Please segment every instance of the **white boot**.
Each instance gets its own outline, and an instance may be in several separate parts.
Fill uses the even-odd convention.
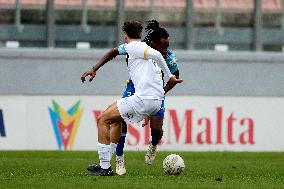
[[[153,162],[155,158],[157,150],[157,146],[153,146],[150,142],[148,150],[145,156],[145,163],[149,165],[151,165]]]
[[[116,156],[116,173],[119,175],[125,175],[126,173],[126,169],[124,164],[125,164],[124,156]]]

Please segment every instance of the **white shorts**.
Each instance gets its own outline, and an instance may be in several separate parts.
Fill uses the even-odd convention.
[[[142,99],[135,95],[131,95],[133,96],[123,98],[118,100],[117,101],[117,106],[120,114],[126,123],[137,123],[141,121],[146,117],[153,114],[157,113],[160,109],[161,108],[162,100],[146,99]]]

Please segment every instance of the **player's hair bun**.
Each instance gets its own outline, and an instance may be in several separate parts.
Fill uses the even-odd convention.
[[[153,30],[151,31],[158,30],[160,28],[159,23],[157,20],[150,20],[152,21],[147,21],[147,27],[146,25],[145,29],[147,32]]]

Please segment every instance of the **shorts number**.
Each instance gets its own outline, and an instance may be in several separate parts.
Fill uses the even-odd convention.
[[[126,113],[128,114],[126,114],[128,118],[129,119],[133,118],[133,114]]]

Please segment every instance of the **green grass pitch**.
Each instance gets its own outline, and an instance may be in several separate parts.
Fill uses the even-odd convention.
[[[67,152],[47,151],[0,151],[0,188],[61,188],[81,188],[79,189],[90,188],[107,189],[114,188],[133,189],[138,188],[153,189],[176,188],[178,189],[187,188],[284,188],[284,153],[268,153],[204,152],[159,152],[153,165],[149,166],[144,163],[144,156],[145,152],[126,152],[127,175],[123,176],[103,177],[94,177],[86,176],[86,167],[89,163],[96,162],[98,158],[97,152],[89,152],[71,151]],[[176,153],[182,156],[185,161],[186,166],[185,170],[181,175],[175,176],[166,175],[162,169],[162,161],[169,153]],[[116,165],[112,162],[113,168]]]

